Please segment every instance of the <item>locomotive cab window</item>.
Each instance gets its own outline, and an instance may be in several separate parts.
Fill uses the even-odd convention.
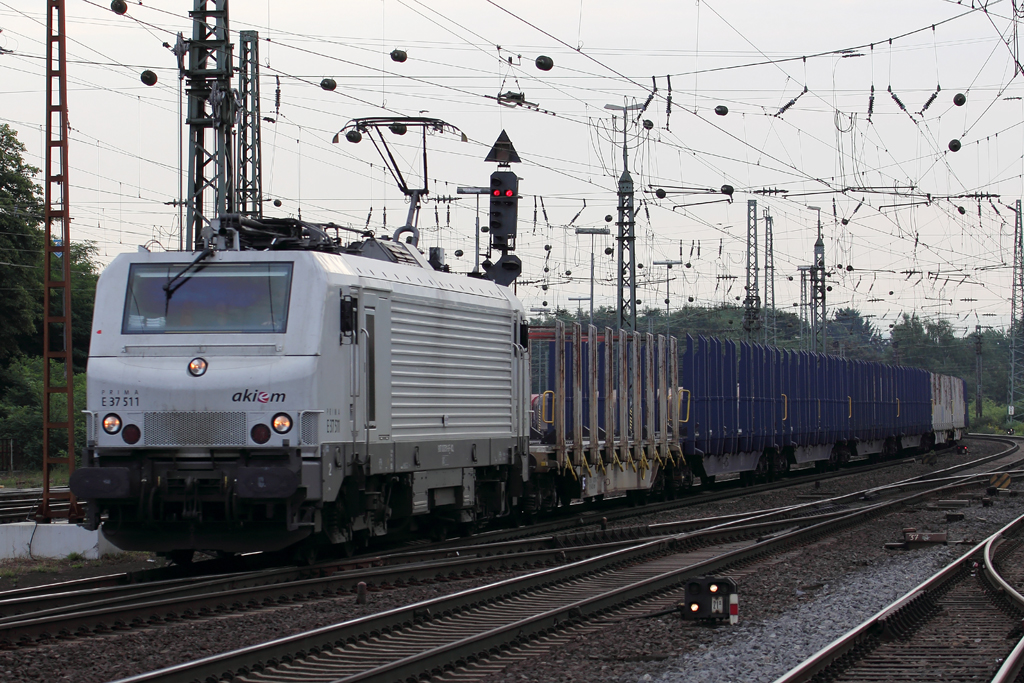
[[[282,333],[286,331],[292,270],[292,263],[251,263],[207,264],[190,271],[173,283],[169,290],[164,288],[188,265],[187,264],[134,264],[130,267],[122,327],[123,334],[201,333]]]

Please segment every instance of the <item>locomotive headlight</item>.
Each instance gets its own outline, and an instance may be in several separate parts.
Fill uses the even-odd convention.
[[[188,370],[191,375],[197,377],[202,376],[206,371],[208,367],[208,364],[206,360],[202,358],[193,358],[188,365]]]
[[[113,435],[118,433],[122,426],[121,418],[115,414],[108,414],[103,418],[102,423],[103,428],[106,433]]]
[[[274,431],[280,434],[288,433],[292,426],[292,421],[289,415],[282,413],[278,413],[273,418],[271,423]]]

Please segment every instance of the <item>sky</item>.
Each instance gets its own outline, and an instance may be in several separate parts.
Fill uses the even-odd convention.
[[[614,236],[576,235],[575,228],[609,227],[613,233],[624,136],[636,192],[639,308],[743,302],[748,202],[757,200],[760,291],[765,283],[764,213],[773,217],[775,306],[798,312],[800,266],[811,262],[819,209],[829,271],[828,308],[856,307],[884,332],[905,312],[950,321],[961,336],[979,326],[1004,327],[1009,322],[1015,203],[1024,192],[1024,94],[1014,55],[1017,42],[1012,3],[928,0],[660,2],[446,0],[372,0],[364,3],[236,1],[229,6],[233,42],[241,29],[259,32],[260,72],[264,213],[392,233],[405,222],[408,204],[370,142],[331,141],[353,117],[420,116],[442,119],[462,132],[428,135],[428,191],[419,219],[421,248],[442,246],[453,271],[473,269],[476,198],[456,195],[457,186],[484,186],[496,166],[483,158],[504,129],[521,157],[518,254],[525,266],[515,291],[527,306],[587,310],[593,245],[596,306],[616,305]],[[178,249],[181,122],[177,63],[167,47],[179,31],[190,36],[192,0],[129,0],[127,14],[118,17],[103,0],[67,0],[72,239],[95,241],[102,263],[139,247]],[[0,0],[0,119],[17,129],[31,163],[41,167],[45,132],[45,0]],[[421,184],[419,138],[389,136],[403,173]],[[497,95],[512,92],[534,106],[505,106]],[[641,107],[624,122],[608,105]],[[152,88],[139,81],[146,68],[159,75]],[[536,68],[542,54],[555,62],[549,72]],[[401,64],[389,56],[397,48],[409,55]],[[325,77],[337,81],[333,92],[319,87]],[[655,261],[682,261],[670,270]]]

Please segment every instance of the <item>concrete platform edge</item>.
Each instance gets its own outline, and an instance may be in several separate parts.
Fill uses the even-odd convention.
[[[28,558],[43,559],[57,559],[64,558],[73,553],[78,553],[86,559],[94,559],[123,552],[114,546],[98,531],[89,531],[77,525],[63,523],[37,524],[33,522],[19,522],[17,523],[0,524],[0,559]]]

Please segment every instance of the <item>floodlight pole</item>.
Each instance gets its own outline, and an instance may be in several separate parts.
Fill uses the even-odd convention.
[[[666,308],[666,338],[671,337],[670,328],[670,294],[671,270],[674,265],[679,265],[683,264],[683,260],[664,260],[660,261],[654,261],[652,265],[663,265],[667,267],[666,278],[666,296],[665,300]]]
[[[480,272],[480,214],[479,197],[483,194],[489,194],[490,188],[474,186],[457,187],[457,194],[469,194],[476,195],[476,215],[475,246],[474,268],[472,273],[477,274]]]
[[[610,234],[610,230],[604,227],[592,228],[581,227],[574,230],[577,235],[584,234],[591,234],[592,240],[590,274],[590,294],[589,298],[590,304],[590,324],[593,325],[594,305],[595,262],[595,252],[594,235],[601,234],[606,235]]]

